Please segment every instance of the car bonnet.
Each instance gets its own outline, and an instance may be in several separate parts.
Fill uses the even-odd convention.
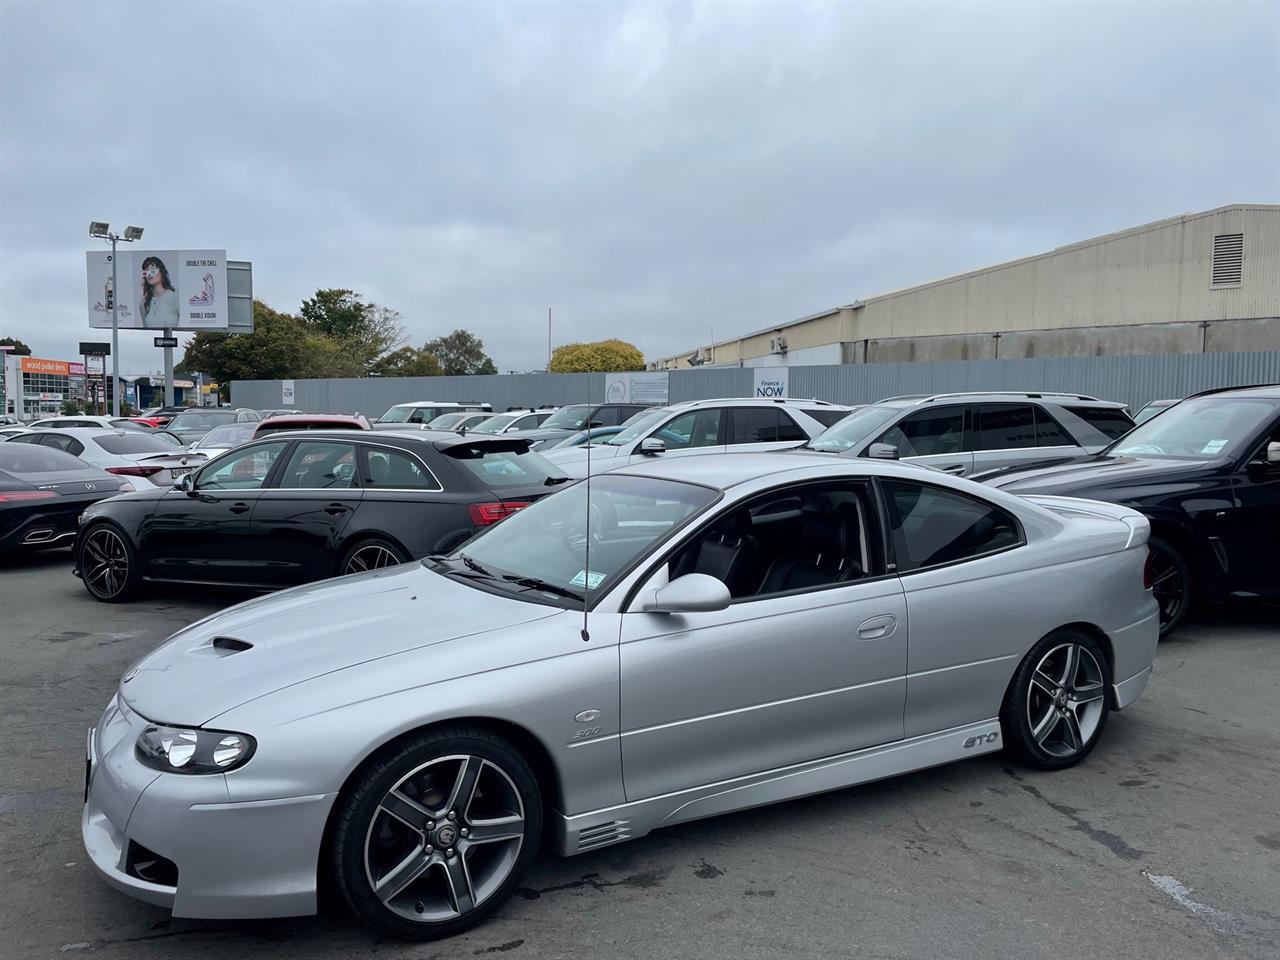
[[[561,609],[490,594],[426,569],[421,563],[414,563],[308,585],[249,601],[216,614],[179,632],[124,673],[120,692],[131,708],[149,720],[168,724],[199,725],[239,705],[312,678],[415,649],[526,623],[559,613]]]

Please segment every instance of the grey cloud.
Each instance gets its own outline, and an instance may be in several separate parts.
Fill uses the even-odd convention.
[[[491,4],[8,4],[0,5],[0,325],[47,355],[67,356],[84,334],[83,228],[90,217],[143,223],[154,246],[220,246],[255,263],[256,293],[278,309],[292,309],[318,285],[347,285],[403,312],[415,343],[462,324],[481,335],[501,369],[528,369],[544,362],[546,306],[556,307],[558,341],[622,334],[653,357],[724,336],[883,291],[1181,212],[1280,197],[1280,10],[1269,4]],[[136,335],[124,337],[129,369],[154,367],[159,357]]]

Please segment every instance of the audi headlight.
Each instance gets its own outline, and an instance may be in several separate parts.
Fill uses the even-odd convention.
[[[166,773],[211,774],[227,772],[242,765],[250,759],[256,747],[256,742],[250,735],[231,732],[149,725],[140,733],[135,749],[136,757],[146,766]]]

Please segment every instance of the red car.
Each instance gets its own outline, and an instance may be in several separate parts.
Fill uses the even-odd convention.
[[[371,430],[370,422],[362,415],[299,414],[276,416],[260,421],[253,435],[253,439],[259,439],[268,434],[287,431],[310,430],[316,429],[333,430],[351,429],[356,430]]]

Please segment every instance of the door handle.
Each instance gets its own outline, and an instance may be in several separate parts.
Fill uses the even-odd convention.
[[[942,472],[953,475],[963,475],[965,471],[965,466],[961,464],[958,464],[942,468]]]
[[[349,511],[351,507],[338,503],[332,503],[325,508],[325,512],[333,516],[337,516]]]
[[[242,503],[237,503],[230,507],[230,512],[238,514],[248,512],[251,508],[250,504]]]
[[[870,618],[864,621],[857,629],[857,638],[865,640],[872,640],[884,638],[893,633],[896,628],[896,616],[889,614]]]

